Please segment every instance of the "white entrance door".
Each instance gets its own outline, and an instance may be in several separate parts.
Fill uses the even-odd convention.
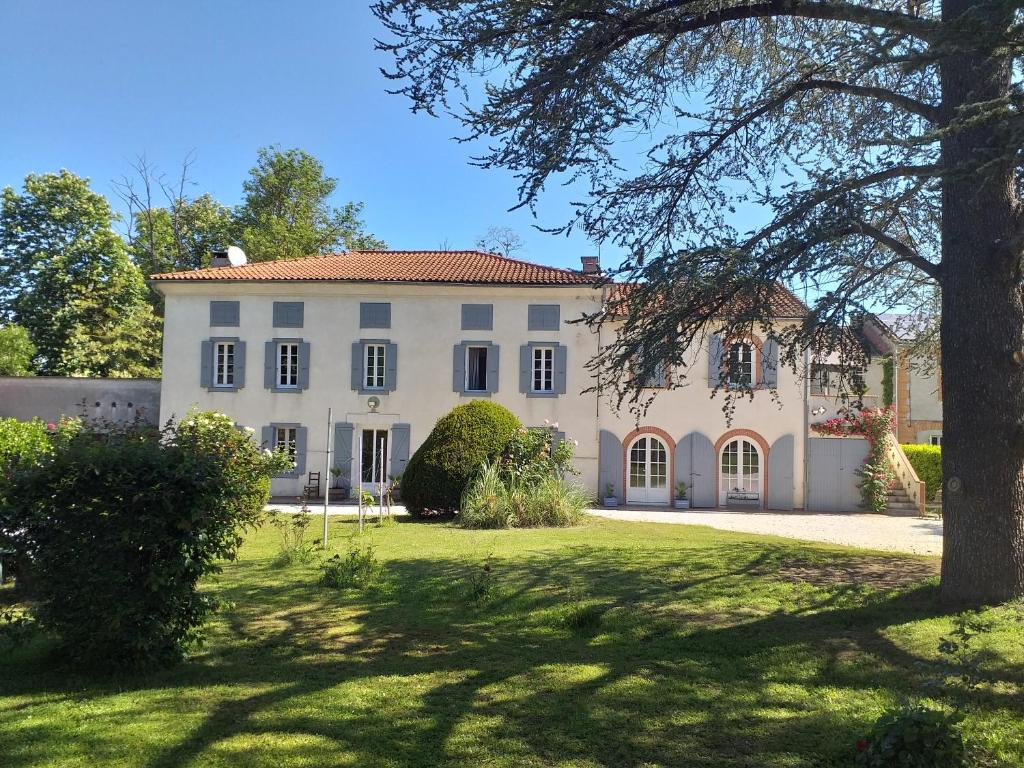
[[[719,502],[720,506],[730,505],[760,507],[762,500],[761,495],[762,487],[762,458],[757,444],[744,438],[737,438],[725,444],[719,458],[720,464],[719,471],[720,487]]]
[[[362,429],[361,434],[361,488],[366,491],[378,496],[381,483],[387,484],[387,480],[389,437],[387,429]]]
[[[636,439],[628,449],[628,475],[626,499],[628,503],[655,504],[667,504],[669,500],[668,467],[668,450],[662,441],[651,435],[645,435]]]

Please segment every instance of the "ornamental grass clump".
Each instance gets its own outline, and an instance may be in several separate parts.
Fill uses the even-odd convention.
[[[863,409],[858,413],[827,420],[819,424],[812,425],[812,429],[818,434],[832,436],[862,436],[868,441],[869,451],[864,463],[857,472],[861,479],[860,488],[862,504],[868,510],[879,513],[884,512],[887,506],[887,495],[896,480],[896,474],[887,454],[888,442],[894,439],[895,411],[892,407]]]

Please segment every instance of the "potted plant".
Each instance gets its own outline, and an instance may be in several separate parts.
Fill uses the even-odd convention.
[[[615,486],[611,483],[606,483],[604,491],[603,503],[605,507],[618,507],[618,500],[615,494]]]
[[[677,509],[688,509],[690,505],[688,497],[688,486],[685,482],[681,481],[677,483],[675,490],[675,496],[673,506]]]
[[[340,489],[340,479],[342,475],[342,471],[340,467],[332,467],[329,471],[333,481],[332,489]]]

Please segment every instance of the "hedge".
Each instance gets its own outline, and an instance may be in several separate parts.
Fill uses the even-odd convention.
[[[458,510],[462,497],[473,478],[484,464],[495,460],[522,426],[518,418],[507,409],[493,402],[476,400],[457,407],[439,419],[429,436],[409,460],[401,482],[402,498],[410,515],[419,516],[430,513],[450,514]]]
[[[936,493],[942,488],[941,446],[937,446],[922,444],[903,444],[903,450],[919,478],[926,483],[926,493],[929,501],[934,500]]]

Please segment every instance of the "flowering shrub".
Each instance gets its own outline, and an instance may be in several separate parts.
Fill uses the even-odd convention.
[[[84,427],[55,441],[52,453],[38,462],[17,464],[0,487],[0,519],[15,550],[28,564],[31,605],[41,627],[60,638],[64,656],[78,662],[116,667],[139,667],[176,662],[190,645],[201,639],[200,629],[217,603],[198,589],[199,579],[220,569],[219,561],[234,558],[245,530],[260,521],[269,492],[269,477],[283,468],[282,456],[262,452],[249,433],[237,430],[232,420],[222,414],[198,413],[161,430],[143,425]]]
[[[891,407],[879,408],[870,408],[812,425],[812,430],[821,435],[838,436],[864,436],[869,444],[869,453],[858,473],[861,478],[860,491],[864,507],[875,512],[884,512],[887,504],[886,496],[895,481],[895,472],[887,455],[887,447],[895,426],[895,410]]]
[[[576,441],[562,440],[557,445],[553,444],[554,433],[559,428],[557,423],[539,428],[529,428],[522,427],[509,439],[498,461],[502,477],[507,481],[536,482],[552,476],[578,475],[573,463],[574,450],[577,445]]]

